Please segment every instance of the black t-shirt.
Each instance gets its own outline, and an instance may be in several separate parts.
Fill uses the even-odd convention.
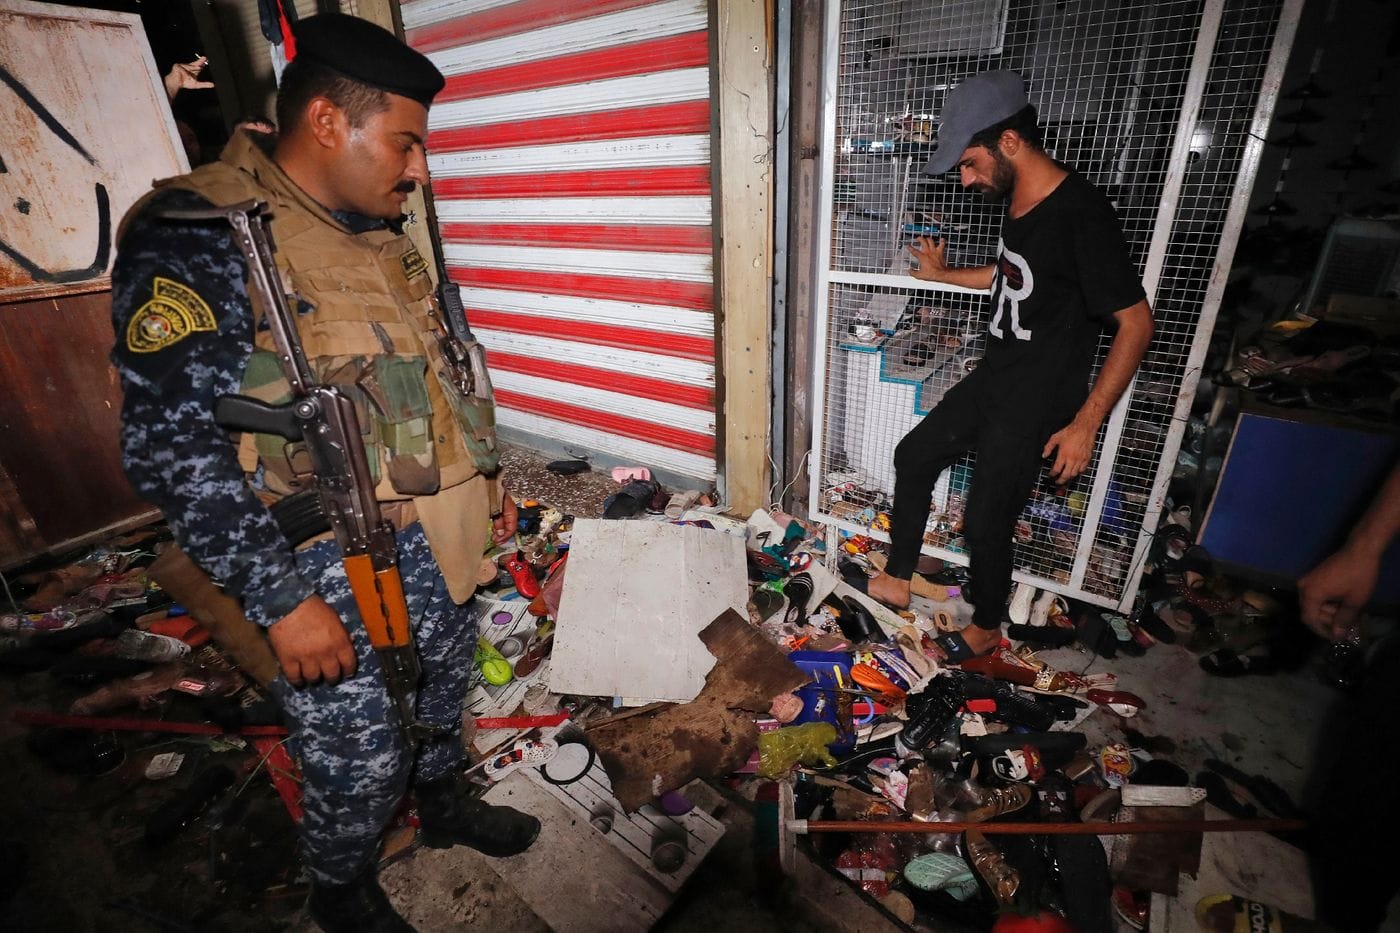
[[[1145,299],[1140,277],[1131,259],[1115,211],[1102,193],[1077,173],[1071,172],[1047,197],[1020,218],[1007,217],[1003,225],[991,295],[988,348],[979,369],[996,389],[998,415],[1055,430],[1067,423],[1085,400],[1098,337],[1108,317]]]

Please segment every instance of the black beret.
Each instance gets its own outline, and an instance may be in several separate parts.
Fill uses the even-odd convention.
[[[406,45],[384,28],[359,17],[337,13],[322,13],[299,21],[293,25],[297,59],[304,58],[332,69],[358,82],[414,100],[427,107],[445,84],[444,76],[427,57]]]

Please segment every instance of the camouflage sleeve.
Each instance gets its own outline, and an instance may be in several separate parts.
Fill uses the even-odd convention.
[[[247,617],[261,626],[273,625],[314,591],[297,573],[289,543],[247,482],[227,432],[214,423],[213,406],[218,397],[239,391],[243,368],[252,348],[251,317],[244,284],[246,266],[227,226],[161,223],[150,216],[150,206],[189,208],[209,205],[191,192],[174,190],[155,199],[126,229],[112,272],[113,321],[116,339],[112,357],[124,389],[122,441],[124,469],[136,492],[163,512],[182,548],[231,594],[242,599]]]

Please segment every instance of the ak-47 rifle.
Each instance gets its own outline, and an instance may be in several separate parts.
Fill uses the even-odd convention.
[[[436,295],[447,333],[438,343],[448,364],[448,374],[464,398],[476,397],[490,400],[494,399],[493,389],[486,363],[484,348],[477,342],[470,328],[458,285],[450,279],[440,245],[435,253],[438,284]]]
[[[260,300],[292,399],[284,405],[273,405],[239,395],[222,396],[216,404],[215,417],[219,424],[230,429],[278,435],[292,442],[303,441],[311,459],[316,497],[341,549],[346,573],[367,635],[380,660],[388,691],[396,707],[402,733],[412,748],[424,737],[442,734],[446,730],[418,721],[411,698],[422,673],[410,631],[407,607],[398,567],[394,529],[381,517],[354,402],[338,387],[317,382],[305,355],[275,262],[273,248],[264,220],[265,203],[252,200],[224,208],[158,212],[164,219],[188,222],[219,220],[229,223],[248,266],[248,290]]]

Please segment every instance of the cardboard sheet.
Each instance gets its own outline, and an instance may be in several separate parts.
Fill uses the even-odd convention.
[[[561,601],[548,684],[554,693],[626,698],[627,703],[658,701],[689,702],[699,694],[715,660],[698,636],[701,631],[728,608],[745,615],[748,592],[744,540],[714,530],[650,522],[578,520],[572,531],[568,572]]]

